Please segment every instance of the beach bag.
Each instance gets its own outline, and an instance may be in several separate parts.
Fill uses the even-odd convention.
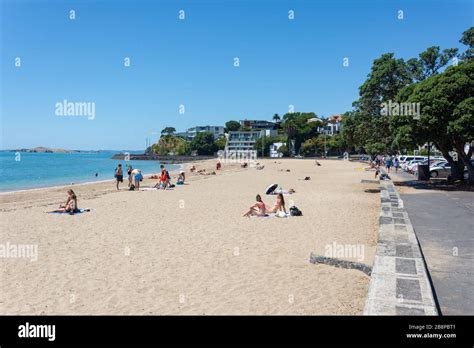
[[[133,184],[132,184],[129,189],[129,191],[134,191],[135,187]]]
[[[290,215],[293,216],[302,216],[302,214],[301,210],[300,210],[295,206],[291,206],[289,210],[290,210]]]

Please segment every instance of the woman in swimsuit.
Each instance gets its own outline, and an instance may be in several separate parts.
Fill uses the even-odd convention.
[[[260,195],[258,194],[256,197],[256,201],[257,201],[254,205],[250,207],[248,211],[241,216],[245,217],[248,217],[252,215],[263,216],[265,215],[267,208]]]
[[[67,191],[68,195],[68,198],[65,204],[61,204],[59,208],[59,209],[54,210],[50,212],[68,212],[72,213],[78,209],[77,206],[77,197],[72,189],[71,189]]]
[[[277,199],[275,205],[272,209],[269,209],[265,212],[268,213],[277,213],[281,211],[287,214],[287,210],[286,212],[284,197],[282,193],[280,193],[277,195]]]

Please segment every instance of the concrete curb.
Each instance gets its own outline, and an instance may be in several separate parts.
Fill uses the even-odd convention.
[[[364,310],[364,315],[438,315],[437,309],[428,275],[419,244],[409,217],[404,208],[403,203],[391,180],[382,180],[380,184],[381,206],[379,221],[379,234],[367,299]]]

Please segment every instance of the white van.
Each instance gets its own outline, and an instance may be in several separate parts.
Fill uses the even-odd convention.
[[[427,156],[423,156],[407,155],[403,155],[399,157],[399,160],[400,164],[410,162],[408,161],[417,160],[423,160],[427,159]]]

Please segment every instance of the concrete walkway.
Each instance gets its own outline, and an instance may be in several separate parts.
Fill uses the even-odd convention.
[[[422,256],[420,246],[414,232],[410,219],[394,186],[390,180],[380,180],[381,208],[379,222],[379,232],[377,245],[366,304],[364,310],[364,314],[369,315],[437,315],[438,313],[428,275]]]
[[[474,192],[456,191],[422,190],[413,194],[400,194],[420,244],[434,288],[435,295],[438,301],[442,315],[474,315]],[[395,181],[403,181],[414,180],[414,176],[406,173],[391,174],[392,178]]]

